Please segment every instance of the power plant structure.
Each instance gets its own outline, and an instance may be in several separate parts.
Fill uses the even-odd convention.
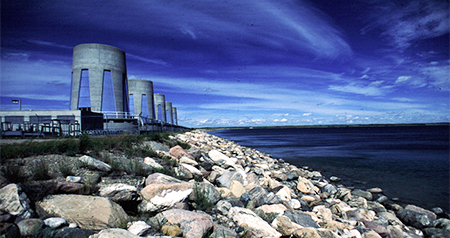
[[[127,79],[126,55],[124,51],[112,46],[101,44],[81,44],[74,47],[73,54],[70,105],[70,110],[22,111],[0,111],[0,136],[75,136],[85,133],[94,135],[132,133],[146,133],[183,130],[189,129],[178,125],[177,108],[173,107],[171,102],[165,102],[165,95],[154,92],[152,81],[141,79]]]

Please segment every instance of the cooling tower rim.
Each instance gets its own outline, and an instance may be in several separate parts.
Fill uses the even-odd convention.
[[[95,43],[82,43],[84,44],[79,44],[74,47],[74,50],[80,48],[96,47],[97,48],[109,48],[110,50],[119,51],[125,53],[125,51],[117,47],[105,44]]]

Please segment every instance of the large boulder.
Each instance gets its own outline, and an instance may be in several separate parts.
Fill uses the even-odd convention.
[[[32,216],[33,212],[30,205],[30,202],[26,195],[22,190],[17,184],[10,184],[0,189],[0,215],[6,214],[10,214],[22,218],[29,218]]]
[[[85,229],[100,230],[118,226],[126,223],[128,219],[128,215],[124,212],[123,208],[114,202],[107,198],[95,196],[77,195],[54,195],[49,197],[48,197],[41,201],[36,203],[36,209],[41,217],[61,217],[65,219],[70,223],[76,223],[78,227]]]
[[[38,219],[24,219],[17,223],[17,225],[20,231],[21,235],[21,236],[25,237],[30,236],[38,232],[43,227],[44,223],[42,220]]]
[[[422,229],[431,226],[433,221],[432,217],[424,213],[422,213],[412,210],[406,209],[402,209],[397,212],[398,219],[399,218],[404,224],[409,225],[419,229]]]
[[[212,150],[210,151],[209,151],[208,155],[213,162],[214,160],[214,163],[219,165],[224,164],[230,166],[234,165],[237,161],[237,159],[235,158],[231,158],[216,150]]]
[[[171,148],[169,152],[170,154],[176,158],[180,158],[184,156],[186,156],[193,160],[195,160],[194,157],[193,157],[182,148],[182,147],[178,145],[176,146]]]
[[[234,221],[240,226],[247,226],[253,233],[257,237],[280,237],[283,235],[277,231],[270,225],[265,221],[250,210],[248,209],[237,207],[232,207],[228,214],[228,218]]]
[[[213,226],[213,222],[212,217],[207,214],[178,209],[172,209],[162,212],[162,215],[166,218],[168,222],[172,224],[179,225],[183,233],[183,237],[188,238],[194,238],[201,237],[209,231]]]
[[[183,183],[158,184],[152,184],[148,185],[140,191],[145,200],[139,205],[139,210],[142,212],[151,212],[163,210],[171,207],[180,202],[184,200],[192,193],[193,189],[193,183],[181,182]]]

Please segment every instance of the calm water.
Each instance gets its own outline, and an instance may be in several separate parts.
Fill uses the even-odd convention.
[[[375,187],[380,187],[389,198],[399,198],[399,202],[414,204],[426,208],[440,207],[449,212],[449,192],[450,188],[449,177],[450,172],[449,167],[449,126],[400,126],[398,127],[352,127],[330,128],[260,129],[243,129],[214,131],[209,133],[233,141],[245,146],[256,149],[282,159],[299,167],[307,166],[314,170],[320,171],[328,178],[333,175],[341,178],[344,185],[364,189]]]

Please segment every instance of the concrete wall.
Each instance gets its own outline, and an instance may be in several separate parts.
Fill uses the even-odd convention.
[[[155,118],[158,120],[165,122],[167,122],[166,115],[165,100],[165,96],[162,94],[154,94],[155,113]],[[161,110],[162,118],[158,118],[159,116],[160,111],[159,106],[161,106]]]
[[[173,118],[172,103],[166,101],[165,103],[166,111],[166,115],[167,113],[166,118],[168,115],[167,121],[165,122],[172,124],[174,124]]]
[[[127,76],[125,52],[113,46],[98,44],[82,44],[74,47],[73,54],[72,81],[71,110],[78,110],[80,87],[81,70],[85,69],[89,70],[89,86],[90,94],[91,110],[97,112],[102,111],[103,85],[103,80],[104,71],[111,71],[113,86],[114,98],[116,111],[121,112],[128,112],[128,94],[126,86],[127,84]]]
[[[134,110],[136,115],[140,115],[142,111],[142,103],[143,95],[146,95],[146,97],[148,108],[148,114],[150,119],[155,119],[154,110],[153,84],[151,81],[140,79],[129,79],[128,82],[129,91],[129,95],[133,95],[134,105]]]

